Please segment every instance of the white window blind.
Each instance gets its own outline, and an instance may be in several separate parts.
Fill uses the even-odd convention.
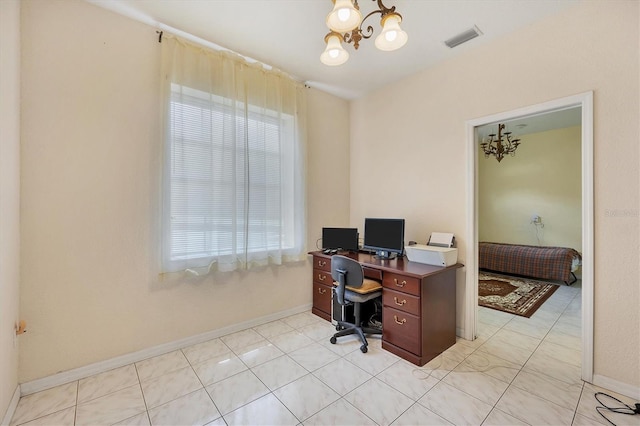
[[[234,99],[173,82],[170,85],[167,113],[165,161],[163,268],[165,272],[187,270],[202,273],[212,269],[224,271],[300,259],[304,251],[304,192],[300,143],[295,115],[289,113],[251,104],[243,99]]]

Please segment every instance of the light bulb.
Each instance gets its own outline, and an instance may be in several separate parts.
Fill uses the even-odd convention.
[[[345,22],[348,21],[351,14],[350,10],[347,8],[343,8],[338,10],[338,18],[341,22]]]
[[[326,48],[320,57],[321,62],[326,65],[333,66],[341,65],[348,60],[349,56],[348,52],[342,47],[341,42],[343,41],[343,37],[339,33],[331,32],[325,36],[325,41],[327,44]]]
[[[394,41],[397,37],[397,31],[393,30],[392,30],[385,32],[385,39],[390,42]]]
[[[402,19],[400,15],[396,13],[389,13],[381,18],[381,25],[383,28],[381,34],[375,38],[375,44],[378,49],[385,51],[390,51],[398,49],[406,44],[408,37],[405,31],[402,30],[399,25]]]
[[[351,31],[360,25],[362,19],[362,15],[359,10],[355,8],[353,0],[334,0],[335,5],[333,9],[326,18],[326,24],[332,31],[343,34]]]

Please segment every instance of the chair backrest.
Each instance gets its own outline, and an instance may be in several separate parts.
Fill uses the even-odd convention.
[[[344,295],[346,286],[357,288],[362,286],[364,278],[364,274],[362,266],[356,261],[348,257],[340,255],[333,255],[331,261],[331,275],[334,281],[338,282],[338,286],[335,290],[336,296],[339,304],[343,305],[345,304]]]

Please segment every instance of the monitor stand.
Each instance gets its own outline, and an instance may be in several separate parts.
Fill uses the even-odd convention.
[[[397,257],[396,253],[388,251],[384,251],[380,250],[381,251],[376,251],[375,257],[382,260],[391,260],[396,258]]]

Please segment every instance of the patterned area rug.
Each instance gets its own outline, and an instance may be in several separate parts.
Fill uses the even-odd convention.
[[[557,290],[558,286],[550,283],[523,278],[519,278],[500,275],[484,272],[479,272],[479,296],[478,305],[510,313],[528,318]]]

